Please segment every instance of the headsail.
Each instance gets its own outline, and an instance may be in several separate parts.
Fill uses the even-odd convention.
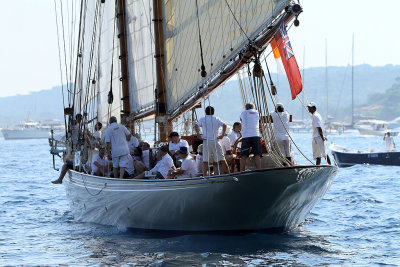
[[[242,49],[263,30],[273,21],[290,1],[286,0],[257,0],[253,1],[233,0],[198,0],[198,10],[195,1],[164,0],[165,6],[166,32],[165,41],[166,45],[167,85],[168,90],[167,97],[168,112],[172,113],[195,93],[202,91],[200,87],[205,80],[209,80],[227,64]],[[201,65],[199,43],[199,33],[197,19],[197,11],[200,27],[200,37],[203,44],[204,63],[208,75],[203,79],[199,71]]]

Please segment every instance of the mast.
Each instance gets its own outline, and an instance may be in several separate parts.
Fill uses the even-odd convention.
[[[153,0],[154,31],[155,41],[155,49],[156,69],[157,85],[155,94],[156,96],[156,118],[155,120],[159,127],[158,127],[160,139],[163,142],[167,141],[168,132],[170,131],[171,122],[167,120],[167,98],[165,81],[166,77],[165,78],[166,71],[165,67],[164,46],[164,30],[162,0]]]
[[[351,83],[352,85],[351,90],[352,88],[351,107],[352,111],[351,116],[351,126],[355,125],[354,124],[354,34],[353,32],[352,39],[352,83]]]
[[[116,14],[118,21],[118,26],[119,32],[118,36],[120,43],[120,56],[119,56],[121,67],[121,75],[120,80],[122,84],[122,97],[121,99],[123,103],[123,108],[121,111],[121,123],[125,124],[129,123],[126,120],[130,113],[129,88],[129,78],[127,52],[127,39],[126,16],[126,0],[117,0],[117,14]],[[129,126],[133,131],[133,122]]]

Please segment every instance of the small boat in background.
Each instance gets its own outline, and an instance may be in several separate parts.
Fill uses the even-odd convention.
[[[358,164],[388,165],[396,166],[400,166],[400,152],[396,151],[388,152],[382,152],[371,150],[373,151],[365,151],[365,152],[357,150],[345,148],[334,143],[329,147],[339,167],[349,167]]]
[[[388,129],[388,124],[386,121],[378,120],[360,120],[355,126],[355,128],[361,133],[359,134],[367,135],[380,136],[384,136],[386,132],[390,132],[392,136],[398,136],[400,132],[391,131],[393,130]]]
[[[65,130],[64,124],[59,120],[54,119],[50,120],[46,120],[43,122],[31,121],[27,121],[21,124],[19,124],[11,128],[1,129],[1,131],[5,140],[28,139],[44,139],[50,137],[50,133],[53,129],[54,135],[58,135],[62,134]]]

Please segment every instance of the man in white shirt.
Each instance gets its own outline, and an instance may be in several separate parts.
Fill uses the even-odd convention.
[[[241,123],[239,122],[235,122],[233,125],[233,127],[232,132],[227,135],[230,140],[231,146],[234,146],[237,140],[241,135]]]
[[[172,157],[173,156],[175,155],[177,151],[179,151],[181,147],[185,147],[188,149],[189,149],[189,145],[187,141],[179,138],[179,134],[176,132],[171,132],[171,134],[169,136],[171,140],[169,143],[169,151]]]
[[[87,134],[86,139],[87,143],[93,148],[100,142],[102,135],[101,131],[102,127],[102,123],[101,122],[97,122],[95,125],[94,130],[95,130],[93,134],[88,130],[87,129]]]
[[[395,143],[393,137],[392,138],[390,132],[386,132],[384,137],[383,140],[386,141],[386,152],[390,152],[394,150],[395,148]]]
[[[150,144],[146,142],[142,142],[140,148],[141,146],[142,152],[142,160],[147,169],[149,170],[155,166],[155,162],[156,160],[152,150],[150,147]]]
[[[313,138],[312,142],[313,154],[313,158],[316,159],[316,165],[320,165],[321,163],[321,158],[324,157],[329,165],[331,165],[330,157],[326,154],[325,149],[325,141],[327,141],[327,139],[324,135],[322,130],[324,126],[323,121],[321,115],[315,110],[317,110],[316,105],[314,102],[310,102],[307,107],[308,107],[308,111],[312,114],[312,120]]]
[[[287,158],[289,162],[292,162],[291,155],[292,154],[289,136],[288,134],[289,130],[289,122],[292,122],[292,116],[288,112],[284,110],[284,107],[282,103],[277,103],[276,107],[276,111],[270,113],[270,119],[273,124],[273,129],[277,144],[282,155]]]
[[[247,103],[245,106],[246,110],[242,112],[240,117],[242,124],[242,140],[241,149],[240,156],[241,154],[240,165],[240,171],[244,171],[245,169],[247,159],[250,153],[250,147],[254,155],[254,158],[257,169],[261,169],[261,156],[262,152],[261,143],[261,138],[259,132],[259,114],[255,107],[253,103]]]
[[[176,152],[179,156],[179,157],[183,159],[181,166],[181,167],[175,170],[170,171],[169,175],[170,177],[187,178],[196,177],[198,174],[197,166],[196,164],[196,160],[190,155],[189,154],[187,147],[182,147]]]
[[[113,167],[114,177],[118,177],[118,171],[119,173],[119,177],[123,179],[125,172],[125,168],[129,165],[132,158],[129,152],[128,142],[131,138],[131,134],[124,125],[117,123],[116,117],[112,116],[109,120],[110,124],[106,130],[105,139],[107,146],[108,155],[109,159],[112,159]]]
[[[196,134],[197,132],[198,137],[203,139],[203,176],[207,176],[208,169],[209,165],[209,161],[212,157],[216,161],[220,163],[224,170],[225,174],[229,174],[229,169],[223,153],[221,145],[218,141],[218,139],[222,139],[225,134],[227,125],[221,120],[217,117],[214,116],[214,108],[211,106],[207,106],[205,110],[206,116],[199,119],[195,126]],[[222,127],[222,135],[218,137],[219,128]],[[200,136],[200,126],[202,129],[203,134]]]
[[[168,146],[166,145],[161,147],[160,147],[157,152],[157,159],[158,161],[156,165],[149,171],[154,174],[155,174],[155,177],[161,179],[165,179],[167,178],[170,171],[175,170],[175,168],[172,157],[168,154]],[[143,179],[150,178],[145,176],[147,174],[143,173],[135,177],[135,179]]]
[[[132,155],[134,154],[135,147],[136,149],[139,145],[139,142],[137,138],[136,137],[132,135],[129,141],[128,140],[128,145],[131,156]]]
[[[82,118],[83,118],[81,114],[76,114],[75,119],[73,122],[73,125],[71,131],[71,137],[73,146],[76,147],[78,144],[79,138],[82,134],[83,126],[82,122]]]
[[[111,169],[112,167],[112,162],[109,162],[107,158],[105,156],[105,149],[106,148],[102,147],[99,149],[99,153],[94,156],[92,161],[91,166],[92,171],[91,173],[92,175],[101,176],[107,176],[107,175]]]

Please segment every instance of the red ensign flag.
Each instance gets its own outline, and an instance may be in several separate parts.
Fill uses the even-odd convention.
[[[293,101],[302,90],[302,80],[300,72],[288,37],[285,24],[282,22],[279,28],[274,37],[275,42],[276,40],[276,45],[279,51],[281,58],[283,64],[287,75],[291,90],[292,96]],[[271,43],[272,49],[275,50],[274,45],[272,41]]]

